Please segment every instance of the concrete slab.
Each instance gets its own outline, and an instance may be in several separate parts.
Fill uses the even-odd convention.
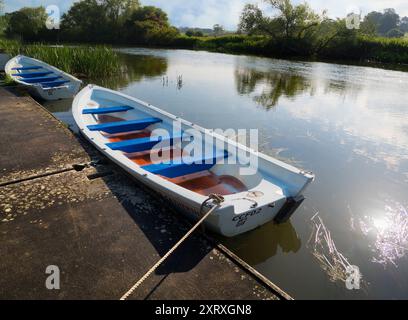
[[[7,90],[0,88],[0,126],[1,130],[0,149],[0,184],[6,182],[52,172],[64,169],[71,168],[73,164],[77,163],[90,162],[89,156],[86,154],[68,129],[29,97],[16,97],[10,94]]]
[[[5,257],[0,264],[0,298],[15,299],[119,299],[189,228],[179,216],[154,196],[135,185],[135,181],[119,172],[99,179],[89,180],[86,176],[94,174],[94,169],[87,169],[82,172],[72,171],[7,186],[0,188],[0,210],[2,219],[0,223],[0,256]],[[189,240],[129,298],[134,299],[276,299],[275,293],[264,287],[220,252],[198,234]],[[47,265],[57,265],[61,271],[61,290],[46,290],[45,281],[48,276],[45,272]]]

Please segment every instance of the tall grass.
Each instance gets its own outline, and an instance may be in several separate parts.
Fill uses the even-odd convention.
[[[35,44],[25,45],[17,41],[0,39],[0,50],[13,56],[21,54],[41,60],[62,70],[68,73],[83,77],[91,77],[108,76],[119,73],[121,69],[121,65],[118,55],[113,49],[103,46],[87,47],[89,46],[51,46],[40,44]]]
[[[408,39],[395,39],[376,37],[361,36],[351,37],[341,37],[333,41],[325,48],[316,54],[312,49],[311,51],[312,43],[298,40],[288,43],[274,41],[268,37],[262,36],[234,35],[216,37],[195,37],[179,36],[169,45],[175,48],[180,48],[242,54],[254,54],[277,57],[289,57],[291,56],[307,58],[317,58],[337,60],[362,61],[397,64],[408,64]]]

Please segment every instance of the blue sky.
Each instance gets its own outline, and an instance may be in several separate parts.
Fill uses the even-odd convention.
[[[172,23],[177,26],[212,27],[215,23],[219,23],[223,25],[228,29],[235,29],[238,22],[240,13],[243,7],[247,3],[259,3],[263,5],[261,0],[140,0],[145,5],[154,5],[160,7],[165,10],[168,14]],[[329,16],[334,17],[344,17],[348,12],[362,10],[363,14],[375,10],[381,10],[392,7],[396,9],[400,14],[408,16],[408,0],[308,0],[307,2],[317,11],[328,10]],[[5,0],[5,6],[6,12],[14,11],[24,6],[34,6],[55,4],[60,6],[62,12],[66,11],[75,0]],[[303,0],[293,0],[298,3]]]

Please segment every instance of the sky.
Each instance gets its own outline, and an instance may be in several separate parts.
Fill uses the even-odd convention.
[[[262,0],[141,0],[143,5],[153,5],[161,8],[168,13],[170,19],[173,25],[180,27],[184,26],[193,27],[211,27],[218,22],[230,31],[236,29],[243,6],[247,3],[258,3],[262,6],[265,5]],[[343,17],[350,12],[361,12],[364,14],[374,10],[381,11],[386,8],[395,8],[401,16],[408,16],[408,0],[306,0],[315,11],[320,12],[327,9],[329,17]],[[22,7],[29,6],[49,5],[54,4],[59,6],[62,12],[66,12],[75,0],[5,0],[5,11],[9,12],[17,10]],[[304,2],[302,0],[292,0],[296,3]]]

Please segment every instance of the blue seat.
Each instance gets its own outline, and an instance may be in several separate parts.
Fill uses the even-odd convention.
[[[224,150],[224,154],[216,154],[213,156],[207,157],[203,157],[200,159],[193,160],[192,164],[182,163],[169,163],[153,164],[141,167],[145,170],[150,172],[154,174],[160,175],[169,178],[174,178],[186,175],[208,170],[212,168],[217,162],[217,160],[228,157],[228,152]]]
[[[41,72],[23,73],[14,74],[11,76],[26,78],[27,78],[41,77],[46,76],[54,73],[50,71],[44,71],[46,72]]]
[[[88,126],[88,129],[92,131],[102,131],[111,134],[122,133],[134,131],[142,130],[153,124],[162,122],[162,120],[158,118],[148,118],[144,119],[126,121],[112,122],[103,124],[91,125]]]
[[[53,76],[51,77],[42,77],[28,78],[23,80],[24,82],[29,83],[37,83],[52,82],[63,77],[58,76]]]
[[[30,67],[20,67],[12,68],[12,70],[20,71],[31,70],[38,70],[44,68],[40,66],[32,66]]]
[[[58,87],[62,85],[71,82],[68,80],[60,80],[62,81],[58,81],[48,82],[40,83],[43,88],[53,88]]]
[[[83,109],[83,114],[106,114],[120,112],[125,112],[133,109],[135,109],[129,106],[113,106],[111,107],[98,108],[88,109]]]
[[[118,150],[129,153],[136,152],[140,152],[150,150],[160,142],[167,142],[171,145],[173,145],[175,140],[182,138],[182,134],[170,137],[162,137],[158,136],[142,138],[128,140],[119,142],[105,144],[111,149],[114,150]]]

